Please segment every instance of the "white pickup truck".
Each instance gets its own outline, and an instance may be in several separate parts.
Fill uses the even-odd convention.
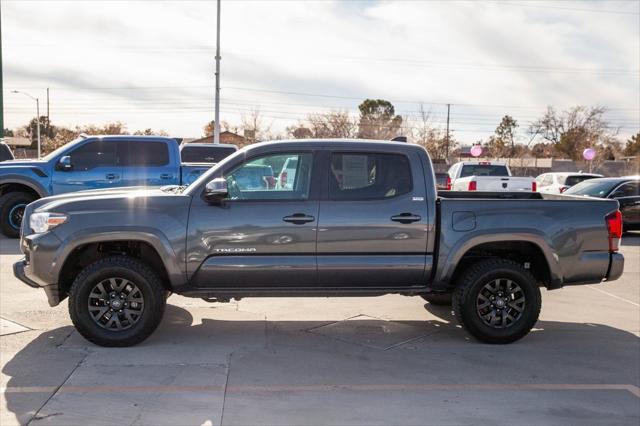
[[[451,166],[448,173],[447,189],[457,191],[488,191],[492,192],[513,191],[536,191],[536,183],[534,178],[530,177],[513,177],[508,167],[505,163],[491,162],[479,162],[458,162]]]

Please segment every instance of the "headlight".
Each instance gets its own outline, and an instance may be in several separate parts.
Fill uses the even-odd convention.
[[[29,220],[30,228],[36,233],[43,233],[48,231],[63,223],[67,220],[67,216],[62,214],[47,212],[43,212],[39,213],[35,213],[30,216],[30,222]]]

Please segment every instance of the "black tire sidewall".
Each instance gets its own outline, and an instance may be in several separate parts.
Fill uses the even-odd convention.
[[[464,298],[457,301],[461,321],[465,327],[473,336],[486,343],[509,343],[519,339],[528,333],[537,321],[540,310],[541,300],[540,291],[534,279],[525,270],[520,270],[515,266],[502,266],[470,276],[465,289],[458,297]],[[509,279],[517,283],[523,291],[525,296],[525,308],[522,316],[512,325],[504,329],[490,327],[484,323],[477,313],[476,302],[478,294],[486,284],[494,280],[504,278]]]
[[[11,226],[9,219],[9,214],[14,206],[18,204],[28,204],[34,201],[34,197],[28,193],[22,192],[11,192],[0,197],[0,229],[4,235],[10,238],[17,238],[20,234],[20,229],[16,229]]]
[[[75,327],[87,340],[102,346],[129,346],[139,343],[151,334],[158,325],[164,311],[165,303],[164,290],[154,281],[155,277],[148,277],[149,272],[141,268],[136,268],[136,262],[127,259],[127,265],[118,265],[119,261],[109,262],[99,261],[87,267],[78,277],[73,285],[69,300],[69,311]],[[144,308],[140,319],[130,328],[118,331],[113,331],[100,327],[93,319],[88,309],[88,299],[91,291],[96,284],[108,278],[124,278],[135,284],[142,293],[144,301]]]

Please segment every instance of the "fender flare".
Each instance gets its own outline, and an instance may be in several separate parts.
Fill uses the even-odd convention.
[[[184,262],[180,263],[177,255],[168,239],[164,234],[153,228],[129,227],[123,226],[94,228],[90,230],[82,230],[72,234],[63,240],[55,254],[52,271],[52,282],[58,282],[63,266],[72,252],[77,248],[83,245],[95,243],[131,240],[147,243],[157,252],[165,268],[172,288],[178,288],[185,285],[187,281]]]
[[[40,198],[50,195],[46,189],[40,183],[33,179],[29,177],[23,175],[17,174],[8,174],[0,177],[0,186],[7,184],[14,184],[23,185],[30,188],[37,193]]]
[[[550,288],[556,288],[561,286],[563,281],[561,268],[560,267],[558,256],[545,239],[544,235],[533,232],[519,232],[516,229],[512,232],[477,234],[459,240],[448,251],[448,256],[444,254],[438,258],[438,264],[443,266],[438,268],[434,281],[434,286],[447,286],[463,256],[471,249],[482,244],[488,243],[505,242],[522,242],[531,243],[538,247],[546,260],[550,275]]]

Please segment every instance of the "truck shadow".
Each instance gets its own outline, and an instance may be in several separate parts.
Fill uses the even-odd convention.
[[[389,321],[370,319],[355,325],[351,332],[337,333],[332,325],[350,322],[288,321],[195,319],[189,311],[169,304],[163,323],[152,337],[138,346],[129,348],[102,348],[85,341],[69,326],[54,329],[40,334],[10,358],[2,370],[7,380],[5,394],[7,408],[22,425],[45,417],[58,424],[92,423],[92,419],[107,419],[114,410],[119,413],[118,423],[154,423],[153,413],[171,411],[175,423],[220,423],[214,408],[222,400],[225,371],[231,371],[231,385],[261,386],[306,383],[325,385],[351,383],[378,385],[390,383],[428,384],[437,383],[611,383],[638,385],[640,380],[637,362],[640,340],[633,333],[599,324],[540,321],[530,335],[511,345],[497,346],[477,343],[458,327],[448,308],[425,304],[425,308],[437,319],[421,321]],[[198,373],[207,365],[212,366],[212,390],[205,403],[192,392],[180,395],[180,385],[188,384],[199,385],[205,374]],[[377,346],[375,333],[369,340],[360,336],[378,328],[385,330],[381,338],[401,343],[387,347]],[[119,395],[117,388],[123,382],[125,386],[141,386],[140,391],[128,391],[126,396]],[[177,386],[171,392],[163,391],[167,384]],[[192,398],[196,401],[185,404],[175,402]],[[231,398],[243,397],[236,392]],[[46,408],[33,417],[46,404]]]

